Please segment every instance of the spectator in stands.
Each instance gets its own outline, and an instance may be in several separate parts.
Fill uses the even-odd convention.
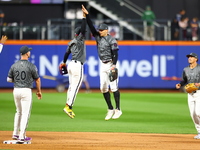
[[[188,40],[188,36],[186,35],[188,35],[187,31],[189,18],[185,17],[182,17],[180,21],[178,22],[180,29],[180,36],[181,40]]]
[[[179,36],[179,27],[178,22],[176,18],[175,17],[172,21],[171,26],[171,40],[178,40]]]
[[[180,19],[184,17],[185,19],[186,16],[186,11],[183,9],[182,9],[179,11],[180,12],[176,14],[176,19],[178,22],[182,20]]]
[[[197,41],[198,39],[198,18],[197,17],[193,17],[193,18],[190,23],[190,25],[192,32],[191,30],[192,34],[192,41]]]
[[[142,16],[142,20],[146,22],[146,25],[144,27],[144,40],[149,40],[153,41],[155,40],[154,33],[154,21],[156,18],[154,12],[152,11],[150,6],[146,6],[146,10],[144,11]]]
[[[186,11],[183,9],[182,9],[174,16],[176,17],[172,20],[171,27],[171,40],[179,40],[180,37],[182,41],[182,31],[181,33],[179,32],[180,28],[179,23],[181,20],[181,18],[186,17]]]

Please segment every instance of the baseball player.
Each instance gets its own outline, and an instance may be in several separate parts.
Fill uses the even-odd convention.
[[[8,37],[4,35],[1,37],[0,46],[0,53],[1,53],[3,48],[3,44],[6,42],[7,38]]]
[[[197,65],[198,59],[198,55],[194,53],[191,53],[185,56],[189,58],[188,59],[189,66],[185,67],[182,74],[182,80],[180,83],[176,84],[176,88],[179,89],[183,86],[187,84],[188,83],[195,83],[196,86],[200,86],[200,66],[198,63]],[[196,129],[198,133],[196,136],[193,137],[196,139],[200,139],[200,89],[199,89],[192,93],[188,93],[188,104],[191,117],[194,123]]]
[[[117,119],[118,118],[122,115],[122,111],[120,109],[120,93],[118,87],[118,79],[111,82],[109,80],[109,73],[112,69],[116,68],[116,64],[118,59],[118,50],[119,50],[117,42],[113,37],[108,34],[108,26],[105,24],[100,24],[97,31],[93,25],[88,12],[82,4],[82,10],[85,14],[87,23],[97,43],[98,50],[98,54],[101,61],[99,62],[101,62],[100,67],[101,65],[100,72],[100,89],[103,94],[103,95],[108,107],[108,111],[105,120],[113,119]],[[116,105],[116,108],[114,109],[111,102],[110,94],[109,89],[109,85],[112,92],[113,92]]]
[[[75,37],[68,43],[68,47],[64,56],[63,62],[64,63],[60,65],[66,64],[66,62],[68,58],[69,55],[72,54],[72,58],[69,64],[68,65],[67,69],[69,77],[69,88],[68,88],[66,104],[65,108],[63,110],[69,117],[73,119],[75,117],[75,113],[72,111],[72,107],[75,101],[76,97],[76,96],[81,85],[83,80],[83,65],[86,60],[86,56],[85,45],[84,46],[86,27],[86,22],[85,15],[83,15],[83,17],[81,27],[77,27],[75,30]]]
[[[32,49],[26,46],[22,46],[20,49],[21,59],[12,65],[9,71],[7,79],[7,82],[13,82],[14,84],[14,88],[13,93],[16,110],[14,121],[14,129],[12,138],[16,140],[20,143],[24,143],[26,141],[30,141],[31,139],[30,137],[26,137],[26,131],[28,123],[29,118],[31,113],[32,101],[32,92],[31,88],[33,88],[33,83],[35,80],[37,90],[36,94],[39,100],[40,99],[42,98],[41,87],[40,77],[39,77],[37,69],[35,65],[28,61],[28,57],[29,58],[31,54],[30,51]]]

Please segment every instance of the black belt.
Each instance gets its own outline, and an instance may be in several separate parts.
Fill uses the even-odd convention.
[[[73,61],[76,63],[79,61],[75,60]],[[80,61],[81,65],[83,65],[82,61],[81,63]]]
[[[101,61],[105,64],[109,62],[111,62],[111,60],[107,61],[103,61],[105,62]]]

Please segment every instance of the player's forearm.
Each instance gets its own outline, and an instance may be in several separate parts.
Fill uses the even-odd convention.
[[[186,71],[183,71],[182,78],[179,84],[182,86],[185,86],[183,85],[187,84],[187,78],[185,72]]]
[[[69,52],[69,46],[68,49],[64,56],[63,61],[63,63],[67,63],[66,62],[68,58],[70,53]]]
[[[83,17],[81,27],[81,31],[82,35],[85,35],[86,29],[86,19],[84,18]]]
[[[179,84],[182,86],[184,86],[187,82],[186,83],[183,79]]]
[[[42,93],[41,92],[41,82],[40,78],[39,78],[35,80],[36,84],[37,93],[38,92]]]
[[[86,16],[86,20],[89,27],[93,35],[93,36],[97,35],[97,31],[96,31],[95,27],[94,27],[89,15],[88,13]]]
[[[118,60],[118,51],[117,50],[113,50],[113,63],[115,66]]]

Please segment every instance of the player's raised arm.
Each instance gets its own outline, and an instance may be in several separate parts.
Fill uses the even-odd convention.
[[[84,12],[83,15],[81,27],[81,31],[79,32],[81,32],[83,36],[85,36],[86,28],[86,14]]]
[[[82,10],[86,17],[86,20],[89,27],[94,37],[95,36],[99,34],[100,33],[98,33],[93,25],[93,24],[90,18],[89,13],[86,8],[82,5]]]

